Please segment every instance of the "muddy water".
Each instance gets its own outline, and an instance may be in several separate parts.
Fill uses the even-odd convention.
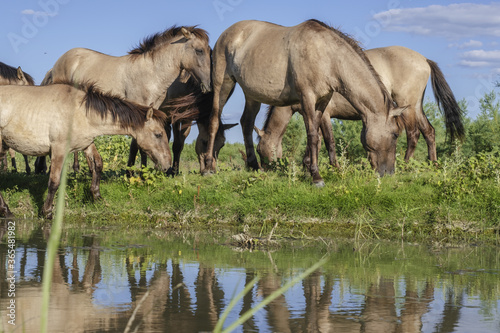
[[[49,332],[210,332],[231,299],[258,274],[260,279],[229,315],[225,327],[272,292],[326,255],[329,259],[324,266],[257,313],[235,331],[245,332],[500,332],[500,256],[498,247],[437,247],[385,242],[356,242],[320,239],[314,240],[306,239],[281,242],[279,247],[244,249],[231,243],[231,237],[224,233],[200,233],[161,229],[145,231],[129,230],[67,228],[64,232],[53,273],[49,318]],[[6,221],[2,222],[0,250],[0,332],[38,332],[40,327],[41,287],[49,228],[34,221],[17,220],[10,234]],[[9,256],[15,248],[15,258]]]

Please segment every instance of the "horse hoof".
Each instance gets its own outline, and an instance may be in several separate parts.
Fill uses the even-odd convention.
[[[325,185],[324,181],[322,180],[318,181],[313,182],[313,185],[318,188],[323,188]]]

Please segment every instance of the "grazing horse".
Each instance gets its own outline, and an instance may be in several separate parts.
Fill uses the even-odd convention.
[[[28,74],[22,71],[21,67],[15,68],[0,62],[0,85],[18,85],[22,86],[29,85],[33,86],[34,82],[33,78]],[[11,162],[13,170],[17,172],[17,168],[15,158],[15,152],[13,149],[9,149],[9,154],[11,158]],[[24,158],[26,169],[26,173],[30,175],[31,171],[28,161],[28,157],[24,154]],[[7,167],[7,155],[3,160],[5,168]]]
[[[87,49],[77,48],[69,50],[58,59],[43,81],[42,85],[60,82],[84,83],[88,81],[95,82],[102,90],[143,105],[150,105],[158,110],[166,97],[168,89],[172,84],[182,73],[186,72],[196,81],[202,92],[209,92],[211,88],[211,80],[210,76],[211,64],[209,41],[207,33],[203,30],[195,27],[178,27],[174,26],[161,33],[155,34],[144,39],[141,44],[126,55],[118,57],[108,55]],[[137,144],[134,139],[131,146],[135,147]]]
[[[210,118],[208,148],[204,156],[205,162],[204,174],[215,172],[216,165],[213,156],[214,141],[222,110],[237,82],[245,94],[245,108],[240,121],[243,131],[248,165],[255,169],[259,168],[253,145],[252,136],[255,119],[262,103],[279,106],[285,106],[300,103],[303,111],[311,162],[310,167],[313,185],[324,186],[317,164],[318,151],[317,147],[319,126],[322,114],[333,93],[338,91],[353,105],[363,120],[363,143],[368,152],[370,163],[381,175],[394,172],[396,148],[396,140],[399,130],[396,118],[406,109],[394,106],[390,95],[357,42],[335,29],[317,20],[308,20],[296,26],[285,27],[266,22],[256,21],[243,21],[236,23],[224,31],[216,42],[213,52],[213,71],[212,78],[214,97],[212,114]]]
[[[9,147],[24,154],[35,156],[44,156],[51,153],[51,165],[47,196],[42,212],[45,218],[52,218],[53,200],[59,184],[65,157],[68,152],[84,151],[92,174],[91,191],[95,200],[101,197],[99,188],[102,160],[93,143],[94,138],[101,135],[129,135],[135,138],[160,169],[165,171],[171,167],[171,157],[164,127],[166,116],[163,112],[131,102],[98,90],[94,84],[88,84],[80,89],[73,87],[73,83],[44,86],[0,86],[0,139],[3,144],[0,148],[0,158],[5,154],[5,148]],[[0,214],[8,216],[12,215],[6,203],[0,195]]]
[[[419,136],[421,131],[428,146],[428,158],[432,161],[437,161],[435,137],[435,131],[424,113],[422,103],[426,87],[430,76],[436,100],[445,117],[445,125],[451,139],[462,138],[464,134],[461,111],[450,88],[437,64],[415,51],[401,46],[392,46],[368,50],[364,52],[398,105],[408,105],[408,109],[401,118],[407,133],[407,150],[405,156],[405,161],[409,160],[414,154]],[[259,142],[257,149],[262,164],[282,157],[282,150],[281,143],[287,125],[294,112],[302,112],[299,104],[286,107],[270,107],[263,130],[255,128],[259,137]],[[326,109],[322,119],[321,127],[325,143],[329,156],[331,165],[338,167],[335,149],[335,141],[333,137],[330,118],[336,118],[346,120],[361,120],[360,116],[352,105],[340,94],[334,93]]]

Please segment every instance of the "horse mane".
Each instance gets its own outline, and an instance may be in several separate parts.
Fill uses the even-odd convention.
[[[179,27],[174,25],[163,32],[153,34],[144,38],[142,42],[135,48],[127,53],[135,56],[149,54],[153,55],[155,50],[162,45],[169,42],[180,34],[182,34],[181,30],[183,28],[193,34],[198,38],[202,39],[208,43],[209,39],[208,34],[205,30],[201,29],[196,26],[189,26]]]
[[[264,131],[268,128],[270,120],[270,119],[275,110],[275,107],[271,105],[270,105],[267,107],[265,119],[262,129]]]
[[[18,80],[17,72],[17,68],[8,65],[2,62],[0,62],[0,76],[10,81]],[[32,76],[23,71],[25,77],[29,84],[30,85],[35,85],[34,80]]]
[[[186,84],[186,90],[188,93],[179,97],[169,99],[165,102],[163,110],[165,110],[171,119],[172,123],[180,121],[190,120],[191,122],[196,121],[202,123],[208,122],[212,110],[213,100],[213,92],[206,93],[202,93],[199,84],[191,76]]]
[[[337,35],[343,40],[359,55],[375,78],[382,91],[388,111],[392,105],[393,100],[391,95],[383,83],[379,75],[374,68],[364,52],[363,48],[360,46],[360,42],[355,39],[347,34],[337,29],[332,27],[321,21],[315,19],[311,19],[306,21],[306,25],[311,29],[313,29],[320,32],[323,27],[333,32]]]
[[[97,87],[96,83],[89,82],[76,87],[86,93],[82,100],[82,104],[85,103],[86,113],[93,112],[100,115],[101,119],[106,119],[109,114],[115,122],[120,122],[122,128],[135,128],[144,126],[146,119],[147,112],[149,111],[150,107],[126,100],[118,96],[103,92]],[[168,116],[163,112],[153,108],[153,118],[165,125]],[[69,85],[75,86],[74,84],[70,83]]]

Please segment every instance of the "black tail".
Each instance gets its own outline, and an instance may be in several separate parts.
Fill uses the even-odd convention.
[[[444,76],[437,63],[431,60],[427,59],[427,61],[431,69],[431,80],[435,98],[437,102],[439,109],[443,112],[445,120],[445,124],[447,132],[450,136],[451,142],[455,139],[464,140],[465,132],[462,120],[462,111],[459,106],[450,87],[446,81]]]

